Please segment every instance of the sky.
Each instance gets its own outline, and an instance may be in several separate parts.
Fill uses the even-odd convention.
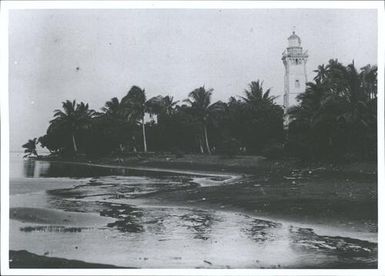
[[[221,100],[227,101],[230,96],[241,95],[251,81],[262,80],[264,88],[271,88],[272,94],[278,96],[277,103],[282,104],[284,69],[281,56],[287,45],[287,39],[295,27],[296,32],[301,38],[303,47],[309,54],[307,65],[308,79],[312,79],[317,66],[335,58],[345,64],[354,60],[356,67],[377,63],[377,10],[295,9],[244,9],[218,10],[190,9],[158,10],[154,9],[130,10],[58,10],[11,10],[9,16],[9,76],[10,150],[19,150],[28,139],[44,135],[55,109],[61,108],[61,103],[67,99],[88,102],[91,108],[99,111],[106,101],[114,97],[122,98],[134,84],[145,89],[148,98],[158,95],[171,95],[177,100],[186,99],[189,92],[203,85],[207,88],[214,88],[213,101]]]

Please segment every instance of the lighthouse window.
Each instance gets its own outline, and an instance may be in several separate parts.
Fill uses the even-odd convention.
[[[300,87],[300,83],[299,80],[295,80],[295,87],[298,88]]]

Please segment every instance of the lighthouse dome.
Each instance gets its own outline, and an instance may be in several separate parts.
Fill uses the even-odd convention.
[[[293,32],[289,37],[288,39],[289,43],[289,47],[300,47],[301,45],[301,40],[299,36],[295,34],[294,30]]]

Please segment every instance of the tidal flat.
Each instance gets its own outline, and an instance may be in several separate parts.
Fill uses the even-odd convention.
[[[87,267],[103,267],[160,268],[377,268],[377,215],[376,178],[371,174],[359,174],[352,177],[342,173],[329,173],[319,169],[311,172],[307,170],[279,173],[199,172],[174,169],[161,171],[108,166],[101,166],[21,159],[11,164],[21,170],[11,175],[10,218],[10,267],[28,267],[32,258],[39,259],[34,265],[64,267],[72,266],[70,261],[46,262],[50,258],[81,261],[73,267],[83,264]]]

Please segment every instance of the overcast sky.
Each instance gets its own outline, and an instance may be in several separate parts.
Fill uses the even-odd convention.
[[[91,108],[99,110],[109,98],[124,96],[133,84],[146,89],[147,98],[158,95],[170,95],[179,100],[185,99],[188,93],[202,85],[214,89],[213,100],[227,100],[230,96],[241,95],[249,82],[259,79],[264,81],[264,88],[272,88],[272,94],[279,96],[283,94],[283,82],[284,68],[280,57],[286,46],[294,25],[304,48],[309,50],[308,69],[309,80],[314,77],[312,71],[319,65],[334,57],[346,64],[354,59],[357,67],[377,63],[377,10],[299,10],[253,10],[25,10],[9,11],[9,81],[11,150],[20,150],[22,145],[27,139],[44,135],[54,110],[61,107],[61,102],[68,99],[88,102]],[[282,96],[276,101],[282,104]]]

